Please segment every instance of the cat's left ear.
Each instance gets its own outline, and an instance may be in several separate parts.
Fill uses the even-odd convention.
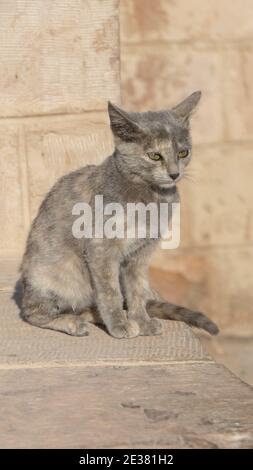
[[[186,124],[188,123],[192,113],[197,105],[201,97],[201,91],[196,91],[189,96],[177,105],[171,109],[172,112],[175,117],[180,120]]]

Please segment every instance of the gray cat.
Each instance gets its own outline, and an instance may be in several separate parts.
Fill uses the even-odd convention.
[[[218,327],[201,313],[168,303],[149,287],[147,270],[149,259],[159,240],[151,237],[127,239],[91,238],[75,238],[72,233],[72,226],[75,219],[72,213],[73,206],[78,202],[86,201],[94,209],[95,195],[103,195],[104,203],[119,202],[125,209],[128,202],[156,203],[180,201],[176,184],[182,177],[191,157],[191,143],[189,127],[189,119],[201,96],[201,92],[195,92],[173,109],[157,112],[129,113],[109,103],[108,109],[115,146],[115,152],[99,165],[88,165],[59,179],[45,198],[32,225],[21,267],[21,276],[23,291],[21,315],[24,320],[36,326],[60,331],[77,336],[88,335],[88,321],[103,324],[111,335],[116,338],[129,338],[141,335],[157,335],[162,333],[162,323],[159,318],[183,321],[192,326],[203,328],[213,335],[218,333]]]

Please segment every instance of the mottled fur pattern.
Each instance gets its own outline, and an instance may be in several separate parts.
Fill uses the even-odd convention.
[[[84,167],[61,178],[46,196],[32,225],[21,267],[21,277],[23,288],[23,293],[21,314],[24,320],[39,327],[52,329],[78,336],[88,335],[88,321],[103,324],[111,335],[116,338],[128,338],[140,335],[156,335],[162,333],[162,324],[158,318],[165,318],[184,321],[190,325],[202,328],[214,335],[219,331],[216,325],[206,318],[203,314],[167,303],[148,286],[148,261],[158,241],[150,238],[140,239],[74,238],[72,234],[72,226],[74,219],[72,208],[76,202],[87,202],[94,208],[95,195],[103,195],[104,203],[117,202],[122,204],[125,209],[128,202],[157,203],[179,201],[179,196],[175,183],[183,176],[185,167],[190,161],[191,141],[189,127],[189,118],[200,97],[200,92],[195,92],[176,107],[161,112],[129,113],[109,103],[108,108],[112,131],[115,142],[115,152],[100,165],[92,165]],[[148,156],[148,152],[160,152],[162,161],[153,161]],[[180,160],[177,156],[180,150],[187,148],[190,156]],[[175,182],[172,177],[178,174]]]

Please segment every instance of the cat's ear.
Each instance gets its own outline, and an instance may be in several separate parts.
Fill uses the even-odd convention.
[[[196,91],[189,96],[177,105],[171,109],[172,112],[175,117],[183,122],[187,124],[191,115],[198,103],[201,97],[201,91]]]
[[[133,120],[130,114],[113,104],[109,100],[108,105],[108,112],[110,120],[110,124],[112,132],[114,136],[119,138],[125,142],[133,142],[139,140],[143,135],[143,131],[136,121]]]

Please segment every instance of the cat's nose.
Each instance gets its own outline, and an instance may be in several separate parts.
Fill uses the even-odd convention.
[[[179,173],[172,173],[174,174],[169,174],[170,178],[174,180],[175,180],[179,177]]]

